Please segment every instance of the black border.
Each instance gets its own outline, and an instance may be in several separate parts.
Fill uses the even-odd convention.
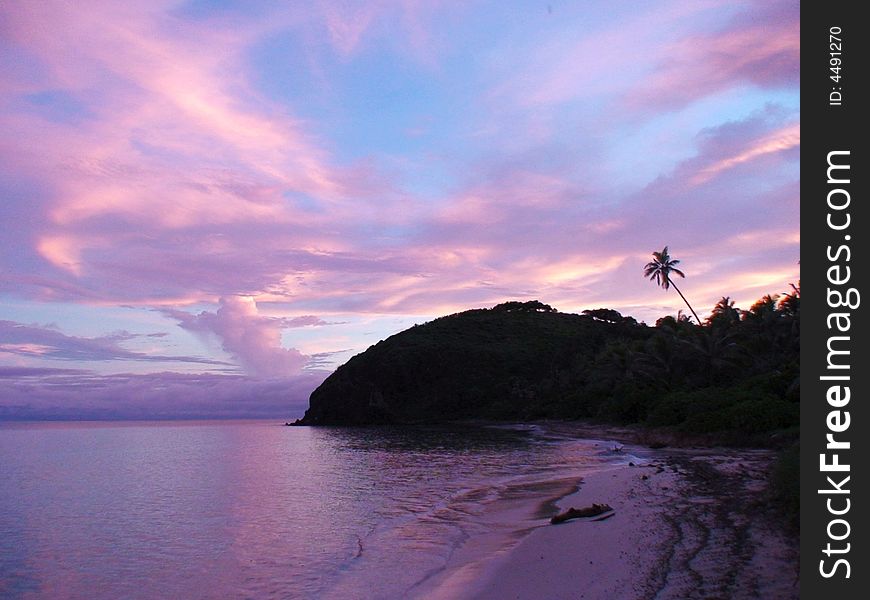
[[[827,298],[828,245],[850,244],[851,260],[847,263],[851,268],[851,279],[846,286],[870,293],[865,283],[868,260],[866,239],[870,234],[866,189],[866,149],[859,128],[869,109],[862,79],[867,69],[865,40],[870,27],[858,14],[859,3],[841,2],[803,4],[801,11],[801,104],[802,118],[801,199],[802,348],[801,355],[801,528],[800,585],[802,598],[826,598],[831,600],[867,598],[869,565],[867,552],[870,536],[867,532],[868,502],[866,472],[868,425],[867,394],[870,365],[865,359],[868,336],[866,314],[870,297],[862,295],[861,304],[856,310],[829,308]],[[834,561],[822,552],[829,540],[825,529],[832,518],[824,504],[828,497],[817,492],[827,486],[826,475],[820,472],[820,453],[825,452],[826,417],[830,409],[825,396],[831,382],[818,379],[826,373],[828,336],[827,319],[828,313],[849,310],[851,317],[849,349],[851,401],[847,407],[852,421],[848,430],[836,437],[849,441],[852,448],[841,453],[841,462],[849,463],[851,509],[844,517],[850,522],[850,552],[840,555],[850,561],[850,577],[846,579],[842,564],[835,577],[822,578],[819,561],[825,558],[828,568]],[[827,226],[827,193],[836,186],[827,184],[828,152],[848,149],[851,179],[849,184],[851,224],[848,231],[834,231]],[[830,27],[842,28],[842,77],[838,83],[830,79]],[[831,105],[830,92],[842,91],[842,105]]]

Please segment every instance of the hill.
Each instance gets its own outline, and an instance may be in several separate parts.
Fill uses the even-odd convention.
[[[489,309],[470,310],[410,328],[376,344],[341,366],[312,393],[309,408],[297,425],[350,425],[432,423],[479,418],[501,420],[598,418],[613,422],[631,422],[667,426],[694,432],[733,431],[754,434],[798,425],[799,294],[782,298],[766,296],[747,311],[739,311],[726,303],[702,326],[668,316],[650,327],[609,309],[586,310],[582,315],[561,313],[540,302],[508,302]]]

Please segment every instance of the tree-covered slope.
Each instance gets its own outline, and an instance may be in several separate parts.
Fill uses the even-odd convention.
[[[795,296],[762,299],[748,311],[738,311],[726,303],[702,326],[668,316],[650,328],[607,308],[586,312],[582,315],[560,313],[539,302],[510,302],[488,309],[469,310],[419,325],[383,340],[337,369],[311,396],[310,406],[299,425],[360,425],[364,424],[438,422],[476,418],[511,420],[524,419],[598,417],[611,421],[640,422],[704,431],[739,430],[754,432],[788,427],[797,423],[797,377],[799,361],[799,297]]]
[[[337,369],[311,396],[310,408],[301,422],[305,424],[328,424],[439,421],[479,417],[505,418],[547,416],[547,405],[559,401],[560,393],[569,387],[568,375],[580,373],[608,341],[615,339],[635,339],[649,334],[629,320],[611,323],[585,316],[559,313],[538,302],[525,303],[507,303],[490,310],[472,310],[440,318],[404,331],[378,343]]]

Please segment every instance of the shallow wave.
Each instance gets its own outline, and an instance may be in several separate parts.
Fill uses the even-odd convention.
[[[5,595],[110,598],[273,596],[292,598],[390,598],[413,594],[423,583],[449,569],[466,569],[481,557],[510,547],[527,531],[542,524],[554,509],[553,500],[574,491],[583,473],[640,458],[616,450],[605,441],[578,440],[537,425],[483,427],[479,425],[406,429],[287,428],[264,422],[189,423],[185,424],[117,424],[0,428],[0,460],[7,480],[0,490],[0,590]]]

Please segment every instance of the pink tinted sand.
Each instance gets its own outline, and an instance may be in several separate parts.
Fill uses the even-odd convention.
[[[613,517],[599,521],[580,519],[557,525],[542,524],[511,549],[467,568],[446,573],[435,588],[427,591],[426,598],[491,600],[530,599],[614,600],[627,599],[744,598],[785,599],[798,597],[796,540],[775,526],[762,502],[763,483],[772,455],[764,451],[676,450],[661,459],[637,467],[615,466],[586,476],[579,491],[558,501],[560,509],[606,503],[616,509]]]
[[[495,563],[483,575],[476,589],[468,589],[468,596],[484,599],[535,598],[629,598],[642,597],[644,588],[658,570],[664,543],[667,539],[667,525],[661,523],[659,516],[664,495],[659,493],[661,486],[674,486],[674,473],[663,473],[654,478],[642,480],[640,471],[650,471],[645,468],[619,467],[587,475],[580,490],[557,503],[563,509],[573,506],[578,508],[597,503],[607,503],[616,510],[610,519],[598,521],[576,520],[535,530],[502,560]]]

